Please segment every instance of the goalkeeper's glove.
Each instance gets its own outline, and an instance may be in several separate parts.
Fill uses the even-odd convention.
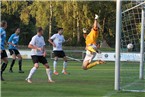
[[[85,28],[83,28],[83,32],[84,34],[87,33],[87,29]]]
[[[95,15],[95,20],[97,20],[99,16],[96,14]]]

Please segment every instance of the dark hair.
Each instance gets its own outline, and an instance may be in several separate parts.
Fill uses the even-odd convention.
[[[57,31],[63,30],[63,28],[58,28]]]
[[[44,29],[42,27],[37,27],[37,32],[40,32]]]
[[[1,27],[4,27],[7,22],[4,20],[2,20],[0,24],[1,24]]]
[[[97,41],[96,45],[97,43],[97,45],[101,45],[101,41]]]
[[[20,27],[16,27],[18,28],[15,28],[15,32],[17,29],[20,29]]]

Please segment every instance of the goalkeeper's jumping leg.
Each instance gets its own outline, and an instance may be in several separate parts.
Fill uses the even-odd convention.
[[[85,61],[83,64],[83,69],[86,70],[87,70],[99,64],[104,64],[106,62],[100,60],[90,63],[88,62],[90,61]]]

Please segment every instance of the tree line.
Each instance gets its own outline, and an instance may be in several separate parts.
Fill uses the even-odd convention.
[[[13,33],[17,27],[21,27],[20,41],[19,45],[27,45],[34,34],[36,34],[36,30],[35,29],[40,26],[44,28],[44,33],[45,41],[47,41],[50,36],[55,33],[57,33],[57,27],[61,27],[64,28],[64,35],[66,39],[71,38],[73,39],[67,43],[65,43],[65,45],[72,46],[83,46],[85,45],[85,41],[82,34],[83,34],[82,29],[87,28],[89,32],[94,22],[94,15],[97,14],[99,15],[99,20],[98,20],[100,24],[102,29],[98,32],[100,32],[99,37],[99,41],[103,41],[103,39],[105,39],[108,45],[112,47],[114,47],[115,41],[115,34],[116,6],[116,2],[114,1],[77,1],[73,0],[69,1],[43,1],[35,0],[29,1],[25,0],[27,1],[1,1],[1,18],[2,20],[6,20],[8,23],[7,34],[7,38]]]

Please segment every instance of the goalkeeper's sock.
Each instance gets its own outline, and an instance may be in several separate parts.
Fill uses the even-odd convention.
[[[97,65],[97,64],[101,64],[100,63],[99,61],[94,61],[96,62],[90,63],[87,67],[87,69],[89,69]]]
[[[56,72],[57,62],[58,61],[54,61],[53,64],[53,69],[54,71],[52,72]]]
[[[29,76],[28,74],[28,79],[30,79],[37,69],[38,68],[34,67],[30,70]]]

